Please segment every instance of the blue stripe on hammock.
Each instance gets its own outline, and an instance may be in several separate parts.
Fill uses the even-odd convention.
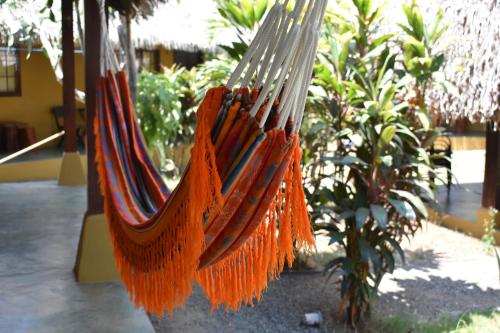
[[[122,214],[126,214],[125,218],[130,221],[134,221],[135,219],[132,215],[129,209],[125,203],[120,193],[119,188],[118,182],[115,175],[113,171],[113,165],[110,159],[110,150],[107,136],[105,127],[103,126],[104,122],[104,113],[102,93],[98,91],[98,112],[99,122],[101,125],[100,129],[99,127],[101,143],[102,150],[102,154],[101,158],[105,165],[105,168],[109,170],[108,177],[111,183],[111,190],[117,190],[114,196],[117,200],[120,206],[119,213]]]
[[[256,138],[252,144],[245,153],[237,165],[228,177],[226,181],[222,187],[222,195],[226,195],[227,190],[229,189],[240,173],[248,160],[249,160],[255,150],[264,139],[265,137],[265,133],[260,133]]]
[[[232,93],[231,93],[226,96],[226,97],[218,113],[214,124],[212,129],[211,136],[212,142],[215,143],[222,128],[226,118],[227,118],[228,111],[232,105],[232,101],[233,97]]]
[[[111,113],[112,123],[112,129],[115,137],[114,144],[117,149],[121,163],[124,167],[125,174],[128,184],[132,191],[132,198],[137,207],[142,211],[144,215],[149,216],[153,214],[157,208],[152,205],[151,201],[144,192],[139,189],[133,179],[131,173],[131,167],[135,167],[128,164],[125,151],[124,150],[124,144],[123,139],[119,130],[120,123],[118,117],[117,112],[124,112],[118,108],[118,104],[112,91],[108,91],[109,96],[113,99],[113,103],[108,105]],[[135,172],[135,179],[144,187],[140,172]],[[109,88],[107,84],[105,88]]]

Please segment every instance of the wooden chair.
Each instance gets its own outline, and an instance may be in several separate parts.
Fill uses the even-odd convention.
[[[56,106],[51,108],[51,111],[53,115],[57,129],[58,132],[64,130],[64,107],[62,106]],[[76,131],[77,138],[78,142],[80,145],[84,146],[85,142],[85,128],[81,126],[77,126]],[[59,147],[62,147],[64,136],[62,136],[58,144]],[[81,112],[79,108],[78,112],[79,112],[81,117]]]
[[[433,160],[436,167],[442,167],[446,168],[447,180],[447,185],[446,183],[448,194],[451,188],[452,180],[451,164],[452,150],[452,146],[450,137],[446,133],[437,138],[433,144],[430,150],[431,155],[438,155]],[[431,173],[430,177],[433,182],[435,178],[435,175]]]
[[[1,123],[2,131],[2,136],[1,140],[2,142],[1,147],[2,145],[2,151],[7,153],[11,153],[15,152],[20,149],[18,137],[18,126],[14,123]]]
[[[35,129],[36,128],[28,126],[24,126],[22,127],[18,127],[18,139],[20,147],[20,148],[24,148],[28,147],[32,145],[37,142],[36,138]]]

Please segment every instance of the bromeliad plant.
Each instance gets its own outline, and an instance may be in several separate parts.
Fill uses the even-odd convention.
[[[320,62],[316,67],[313,91],[309,106],[317,110],[305,125],[305,157],[308,179],[305,184],[315,226],[330,236],[330,244],[338,244],[346,253],[328,263],[326,272],[330,278],[340,271],[339,283],[341,295],[339,314],[344,315],[353,326],[367,311],[384,274],[394,272],[396,253],[404,262],[404,254],[400,245],[401,239],[411,237],[421,226],[422,221],[428,217],[426,205],[437,209],[434,193],[436,186],[429,176],[434,174],[433,158],[428,151],[441,130],[432,127],[424,100],[410,101],[408,96],[415,96],[415,91],[431,84],[432,72],[439,69],[442,55],[425,54],[431,64],[426,75],[409,64],[424,62],[420,53],[411,55],[406,43],[410,33],[404,29],[402,37],[395,34],[380,34],[383,8],[374,6],[371,0],[351,0],[352,15],[329,15],[326,20]],[[424,36],[430,36],[426,26],[420,22]],[[411,15],[419,10],[413,3]],[[412,21],[421,19],[409,17]]]

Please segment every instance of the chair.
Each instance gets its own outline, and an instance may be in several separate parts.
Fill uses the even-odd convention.
[[[2,151],[6,152],[7,153],[11,153],[15,152],[20,149],[19,145],[18,136],[18,128],[16,124],[14,123],[3,123],[2,126]]]
[[[438,137],[433,144],[430,150],[431,155],[435,155],[433,160],[436,167],[441,167],[446,168],[447,180],[447,185],[446,183],[448,194],[451,187],[452,182],[451,163],[452,151],[452,147],[451,140],[448,134],[443,135]],[[431,174],[430,178],[433,182],[436,174]]]
[[[0,152],[12,153],[29,146],[35,143],[36,139],[35,128],[25,123],[16,121],[5,121],[0,123]]]
[[[62,106],[56,106],[51,108],[51,111],[53,115],[57,129],[58,132],[64,130],[64,107]],[[76,132],[78,143],[83,146],[84,146],[85,138],[85,127],[77,125]],[[58,144],[58,147],[62,147],[64,137],[61,137],[61,138]],[[78,109],[80,116],[82,116],[80,109]]]

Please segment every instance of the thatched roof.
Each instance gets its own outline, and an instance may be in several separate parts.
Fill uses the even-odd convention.
[[[195,50],[214,50],[218,44],[226,44],[230,41],[236,40],[234,36],[228,33],[222,33],[212,38],[209,32],[210,21],[220,16],[216,8],[214,0],[181,0],[159,5],[148,18],[139,18],[133,21],[131,29],[134,46],[142,48],[151,48],[161,45],[168,49]],[[112,25],[116,26],[120,24],[119,20],[115,20]],[[113,34],[112,39],[116,42],[118,42],[117,36]]]
[[[201,0],[163,1],[135,1],[115,0],[110,2],[123,6],[126,1],[132,8],[126,9],[135,13],[136,17],[132,22],[132,35],[135,46],[142,48],[154,48],[161,45],[169,49],[192,50],[213,50],[217,44],[225,44],[235,39],[233,35],[221,34],[212,39],[209,33],[210,20],[219,16],[214,0]],[[18,44],[26,45],[30,41],[39,45],[43,39],[60,40],[60,2],[54,2],[53,10],[56,22],[49,21],[46,14],[40,14],[40,10],[45,6],[47,0],[35,0],[33,1],[9,1],[9,5],[0,5],[0,45],[5,46],[11,38]],[[115,46],[119,43],[117,28],[120,24],[120,20],[116,14],[110,21],[110,37]],[[80,44],[75,19],[75,38],[78,46]],[[83,1],[79,1],[81,8]],[[156,8],[150,6],[155,3]],[[150,16],[144,17],[149,12]],[[140,2],[142,7],[138,8]],[[144,4],[149,3],[149,7]]]
[[[483,122],[493,118],[500,120],[497,114],[500,110],[500,0],[469,0],[465,1],[447,0],[438,0],[434,4],[440,3],[445,13],[445,17],[450,27],[442,38],[447,41],[446,50],[447,62],[444,69],[445,77],[457,87],[459,96],[453,96],[449,94],[441,94],[439,99],[441,109],[446,117],[455,119],[461,116],[474,120]]]
[[[108,5],[122,14],[130,15],[132,17],[140,17],[138,16],[146,17],[150,15],[154,12],[155,8],[161,3],[164,3],[168,0],[108,0]]]

